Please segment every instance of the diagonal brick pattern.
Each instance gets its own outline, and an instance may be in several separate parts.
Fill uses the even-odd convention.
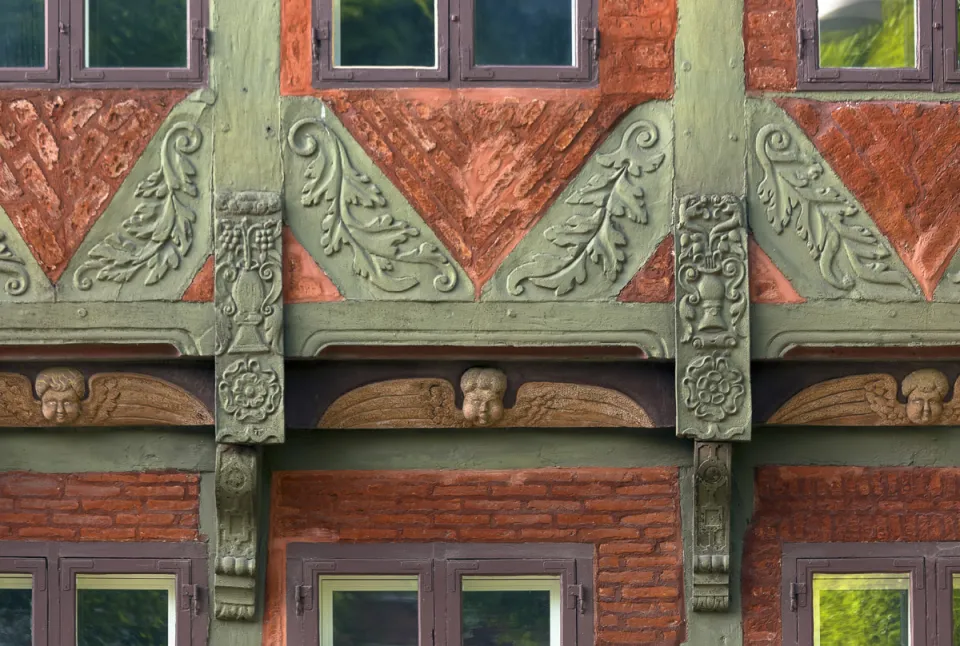
[[[54,281],[58,279],[86,234],[99,217],[169,112],[187,93],[183,90],[157,91],[20,91],[0,92],[0,203],[48,276]]]
[[[960,227],[956,224],[960,209],[960,113],[956,104],[883,102],[827,103],[792,99],[780,101],[781,105],[807,134],[827,161],[872,217],[918,281],[928,300],[932,300],[934,291],[960,244]]]

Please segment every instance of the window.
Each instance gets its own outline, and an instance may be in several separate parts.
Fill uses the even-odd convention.
[[[195,85],[203,80],[207,38],[206,21],[206,0],[34,0],[1,0],[0,11],[4,18],[0,23],[0,82],[72,85],[134,85],[148,87]]]
[[[407,85],[411,82],[441,85],[503,84],[529,82],[546,85],[590,82],[594,79],[598,47],[594,1],[590,0],[528,0],[505,2],[501,0],[315,0],[317,25],[314,32],[317,79],[323,87],[334,85]]]
[[[292,638],[289,643],[307,646],[346,646],[350,644],[390,644],[394,646],[494,646],[498,644],[524,644],[528,646],[591,646],[593,608],[587,607],[593,570],[591,545],[338,545],[292,544],[288,549],[288,583],[290,594],[288,628]]]
[[[798,85],[801,89],[904,88],[923,89],[950,89],[949,84],[960,81],[958,70],[958,14],[956,1],[914,0],[799,0],[798,39],[800,46]]]
[[[206,599],[201,597],[199,582],[206,581],[206,546],[199,544],[155,544],[55,543],[0,543],[0,620],[0,644],[7,646],[96,646],[120,644],[127,646],[202,646],[206,635]]]
[[[960,543],[914,543],[874,544],[832,543],[828,544],[786,544],[783,551],[783,580],[781,594],[783,609],[783,645],[788,646],[848,646],[852,644],[876,644],[884,646],[922,646],[927,643],[960,646]]]

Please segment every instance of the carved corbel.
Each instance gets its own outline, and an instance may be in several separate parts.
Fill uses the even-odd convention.
[[[217,548],[215,565],[214,606],[216,619],[250,621],[254,618],[256,603],[257,502],[259,488],[260,453],[258,448],[223,444],[217,446],[216,469]]]
[[[715,443],[695,442],[695,478],[693,609],[699,612],[723,612],[729,609],[730,543],[731,476],[731,461],[732,447],[731,443]]]
[[[216,204],[215,251],[216,358],[217,400],[216,423],[217,441],[241,444],[281,443],[284,437],[283,391],[284,377],[283,354],[282,250],[282,220],[280,194],[261,192],[219,193]]]
[[[676,352],[677,434],[683,437],[714,441],[750,439],[751,402],[749,375],[749,302],[746,223],[742,199],[732,195],[705,195],[681,198],[676,230],[677,268],[677,347]]]

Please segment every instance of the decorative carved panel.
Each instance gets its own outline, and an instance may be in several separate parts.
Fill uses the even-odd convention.
[[[507,385],[506,375],[499,370],[487,368],[472,368],[463,374],[460,385],[464,397],[463,409],[456,409],[454,387],[448,380],[427,378],[391,380],[360,387],[340,397],[329,407],[318,424],[319,428],[446,428],[469,427],[652,427],[653,423],[645,411],[626,395],[608,388],[565,383],[531,382],[519,386],[514,407],[504,408],[503,398]]]
[[[731,480],[731,465],[732,445],[728,443],[713,443],[695,442],[695,487],[693,609],[697,611],[727,611],[729,606]]]
[[[960,400],[957,396],[960,379],[954,385],[952,399],[944,401],[951,385],[943,373],[935,369],[921,369],[908,374],[899,385],[892,375],[877,373],[851,376],[825,381],[805,389],[793,397],[771,416],[767,423],[787,425],[854,426],[960,426]],[[897,398],[900,391],[905,403]]]
[[[686,196],[680,200],[679,220],[676,230],[677,266],[677,356],[676,363],[677,387],[678,435],[703,440],[750,440],[749,326],[748,322],[749,300],[747,277],[747,239],[743,206],[740,199],[732,195]]]
[[[27,272],[24,260],[17,256],[10,248],[6,242],[6,235],[0,231],[0,282],[2,282],[2,291],[9,296],[21,296],[30,288],[30,278]]]
[[[282,218],[280,194],[259,192],[241,192],[218,194],[216,205],[217,215],[215,235],[215,273],[217,409],[217,439],[221,442],[252,444],[282,442],[284,437],[283,392]]]
[[[215,566],[214,610],[217,619],[253,621],[256,605],[257,539],[257,505],[259,490],[260,455],[259,448],[219,444],[217,448],[216,469],[216,502],[218,531]]]
[[[214,422],[211,414],[199,400],[178,386],[154,377],[131,373],[99,373],[90,378],[89,387],[83,373],[71,368],[51,368],[40,372],[33,383],[25,376],[13,373],[0,373],[0,427],[97,426],[210,425]]]

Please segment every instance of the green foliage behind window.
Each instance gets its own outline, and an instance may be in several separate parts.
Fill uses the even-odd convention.
[[[434,67],[436,63],[435,41],[436,32],[433,0],[340,0],[338,4],[339,10],[339,24],[335,25],[334,39],[339,52],[335,59],[335,65],[361,67],[392,66],[415,67]]]
[[[87,67],[181,68],[187,66],[187,0],[86,0],[89,25],[87,49]]]
[[[915,27],[915,10],[913,0],[882,0],[882,22],[867,23],[858,29],[850,29],[831,31],[820,29],[820,67],[825,68],[911,68],[916,66],[915,49],[916,32]]]
[[[819,632],[821,646],[908,646],[909,642],[907,614],[909,606],[909,590],[868,589],[864,590],[822,590],[819,594],[819,624],[814,630]]]

